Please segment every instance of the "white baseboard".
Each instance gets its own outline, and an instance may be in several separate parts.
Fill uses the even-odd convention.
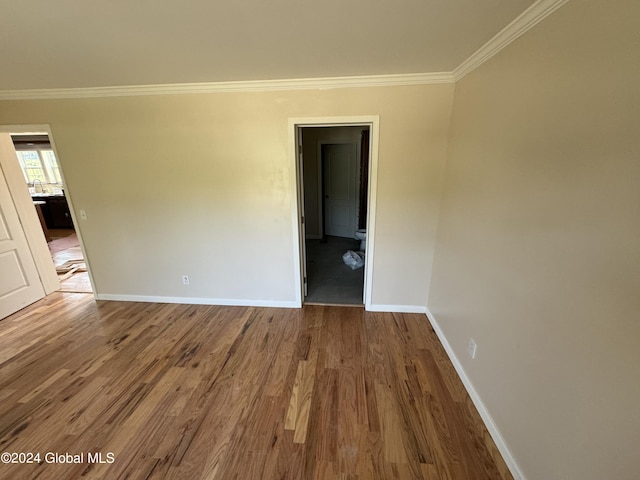
[[[182,304],[205,305],[236,306],[272,307],[276,308],[300,308],[300,305],[294,301],[281,301],[259,300],[237,299],[198,298],[186,297],[145,296],[139,295],[104,294],[95,294],[97,300],[121,301],[136,302],[159,303],[173,303]]]
[[[371,304],[366,306],[367,311],[381,312],[402,313],[419,313],[426,314],[426,307],[422,306],[414,305],[391,305]]]
[[[515,480],[527,480],[525,475],[521,470],[487,408],[470,380],[435,318],[428,308],[425,308],[425,312],[428,319],[435,331],[458,375],[461,379],[465,387],[496,445]]]
[[[301,305],[295,301],[282,301],[235,299],[202,298],[190,297],[176,297],[154,296],[115,294],[94,294],[97,300],[136,302],[157,303],[172,303],[202,305],[241,306],[269,307],[278,308],[301,308]],[[416,313],[427,314],[426,307],[413,305],[387,305],[374,304],[367,306],[366,310],[378,312],[409,313]]]

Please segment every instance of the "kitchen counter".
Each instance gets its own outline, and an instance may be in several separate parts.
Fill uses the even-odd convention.
[[[33,193],[29,195],[33,198],[32,199],[36,198],[40,198],[59,197],[65,197],[65,195],[63,194],[42,193],[41,193]]]
[[[42,202],[38,208],[40,208],[46,225],[49,229],[54,229],[73,228],[73,223],[67,201],[65,196],[61,194],[37,193],[31,195],[31,197],[34,202]]]

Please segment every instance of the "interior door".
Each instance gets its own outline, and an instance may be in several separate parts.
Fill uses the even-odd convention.
[[[357,220],[357,144],[328,144],[322,146],[323,177],[325,234],[335,236],[353,238],[355,233]]]
[[[23,229],[18,216],[3,170],[0,165],[0,319],[5,317],[44,297],[45,293]]]

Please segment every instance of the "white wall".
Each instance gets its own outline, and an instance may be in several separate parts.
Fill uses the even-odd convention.
[[[430,273],[438,207],[444,168],[447,130],[454,85],[425,85],[419,86],[252,93],[231,93],[0,102],[0,124],[50,124],[74,208],[86,210],[88,219],[79,223],[97,293],[102,296],[160,297],[196,301],[291,305],[296,299],[292,213],[296,193],[291,190],[293,165],[289,152],[288,119],[298,117],[380,115],[379,171],[376,251],[371,301],[376,305],[424,306]],[[182,285],[182,274],[190,275],[191,286]],[[401,256],[399,251],[412,251],[413,256]]]
[[[526,478],[533,480],[634,480],[640,476],[640,348],[640,293],[640,37],[638,28],[640,2],[628,0],[610,2],[583,0],[570,2],[456,85],[449,155],[430,296],[428,306],[497,425]],[[477,358],[471,361],[466,350],[470,336],[478,342]]]

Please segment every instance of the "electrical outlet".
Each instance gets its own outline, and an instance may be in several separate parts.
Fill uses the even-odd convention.
[[[182,280],[184,285],[188,285],[190,284],[189,277],[187,275],[183,275],[182,278]]]
[[[473,359],[475,359],[477,349],[477,345],[474,339],[470,337],[468,345],[468,350],[469,356]]]

